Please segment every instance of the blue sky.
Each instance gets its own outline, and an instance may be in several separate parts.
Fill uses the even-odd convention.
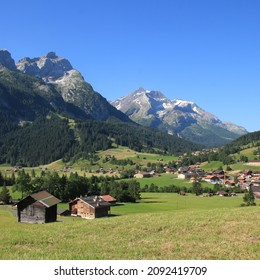
[[[196,102],[202,108],[216,115],[222,120],[242,125],[250,131],[260,130],[258,113],[260,101],[260,0],[254,0],[75,0],[71,1],[67,0],[8,0],[1,3],[0,29],[1,39],[0,48],[8,49],[15,60],[25,57],[37,57],[54,50],[58,55],[69,59],[74,68],[80,71],[89,83],[109,101],[128,94],[141,86],[150,90],[160,90],[171,99],[180,98]]]

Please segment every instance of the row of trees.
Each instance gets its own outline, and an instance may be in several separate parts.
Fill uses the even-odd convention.
[[[31,176],[23,170],[18,173],[16,181],[13,187],[13,191],[20,191],[23,197],[28,194],[33,192],[37,192],[41,190],[46,190],[64,202],[68,202],[76,197],[88,195],[100,195],[109,194],[115,197],[118,201],[125,202],[134,202],[140,198],[140,187],[139,183],[135,181],[125,182],[122,181],[116,182],[114,177],[97,177],[93,176],[89,178],[84,176],[80,176],[76,173],[72,173],[68,176],[64,175],[60,176],[55,172],[48,172],[38,177]]]
[[[160,186],[160,187],[153,183],[149,185],[146,184],[145,186],[141,187],[141,192],[149,192],[168,193],[180,193],[180,191],[183,191],[187,193],[192,193],[196,195],[200,195],[204,193],[212,193],[214,194],[221,190],[224,190],[228,192],[230,191],[241,192],[240,188],[231,189],[229,190],[219,184],[216,184],[211,187],[203,187],[200,182],[193,182],[191,188],[188,188],[184,186],[175,186],[177,185]]]

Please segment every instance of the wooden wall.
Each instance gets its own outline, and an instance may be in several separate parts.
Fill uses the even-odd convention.
[[[45,223],[45,207],[42,205],[37,203],[33,203],[24,208],[20,210],[18,208],[18,220],[19,222],[36,223]]]
[[[43,205],[40,203],[36,201],[26,201],[29,202],[26,206],[26,202],[18,207],[18,222],[35,223],[44,223],[53,222],[57,220],[57,205],[55,205],[49,208],[47,208]]]
[[[110,209],[110,207],[104,207],[96,208],[92,207],[88,204],[80,200],[78,200],[70,204],[70,211],[72,215],[79,216],[83,218],[85,218],[92,219],[101,217],[108,216],[108,212]]]

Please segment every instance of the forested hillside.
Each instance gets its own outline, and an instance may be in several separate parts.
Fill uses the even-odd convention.
[[[177,154],[202,148],[199,145],[184,141],[177,137],[168,135],[150,128],[145,128],[141,126],[115,122],[83,121],[77,121],[59,117],[55,115],[51,115],[47,117],[40,117],[33,122],[17,127],[13,126],[11,122],[3,122],[0,127],[3,132],[0,142],[0,163],[8,163],[12,165],[35,166],[48,163],[60,159],[69,160],[81,158],[91,158],[99,150],[105,150],[112,147],[112,145],[120,145],[128,147],[137,151],[153,152],[169,154]]]

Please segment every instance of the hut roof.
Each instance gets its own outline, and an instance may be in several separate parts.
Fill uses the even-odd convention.
[[[46,207],[48,208],[53,206],[61,202],[60,200],[52,195],[46,191],[42,191],[35,193],[31,194],[22,200],[17,203],[18,206],[22,201],[23,201],[30,197],[31,197],[36,201],[37,201],[42,204]]]
[[[71,203],[72,203],[78,200],[82,200],[84,202],[88,204],[94,208],[105,207],[109,207],[111,204],[105,201],[99,196],[87,196],[83,197],[77,198],[70,202]]]

